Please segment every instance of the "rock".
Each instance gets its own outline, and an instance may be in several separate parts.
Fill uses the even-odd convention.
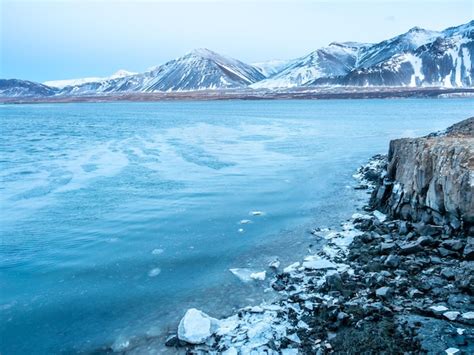
[[[463,253],[463,257],[467,260],[473,261],[474,259],[474,237],[469,237],[468,240],[467,244],[464,249]]]
[[[408,290],[408,294],[410,298],[419,298],[423,296],[423,292],[415,288],[411,288]]]
[[[179,340],[177,335],[175,334],[174,334],[167,337],[165,342],[165,346],[170,347],[175,347],[179,346]]]
[[[380,251],[382,254],[386,254],[390,252],[395,249],[396,245],[395,243],[391,242],[382,242],[380,245]]]
[[[437,306],[433,306],[429,307],[434,313],[439,314],[443,312],[448,311],[448,308],[442,305],[435,305]]]
[[[375,293],[378,298],[384,299],[386,300],[391,298],[392,296],[392,289],[389,287],[384,286],[377,289]]]
[[[423,250],[422,246],[417,242],[419,241],[415,241],[413,242],[406,242],[399,244],[400,252],[400,254],[406,255],[415,253]]]
[[[464,248],[464,244],[461,240],[455,239],[449,239],[442,242],[441,245],[443,248],[454,251],[460,251]]]
[[[215,320],[199,310],[193,308],[189,309],[181,320],[178,327],[178,339],[191,344],[201,344],[205,343],[207,339],[211,337],[215,330],[213,330],[213,322],[217,322]]]
[[[339,273],[336,272],[336,273],[331,274],[326,276],[326,283],[331,291],[342,291],[343,288],[342,279]]]
[[[398,233],[401,235],[406,235],[408,232],[408,223],[405,221],[400,221],[398,224]]]
[[[443,316],[452,321],[455,321],[457,319],[460,314],[460,312],[456,311],[449,311],[444,313],[443,312]]]
[[[378,222],[384,223],[387,218],[387,216],[379,211],[378,210],[374,210],[376,211],[373,211],[373,215],[380,221]]]
[[[396,255],[392,254],[390,254],[387,258],[384,263],[384,265],[390,268],[396,268],[399,266],[400,262],[400,257]]]
[[[455,257],[459,254],[455,253],[457,252],[451,251],[442,247],[441,247],[437,249],[438,253],[443,257],[449,257],[447,256]]]
[[[445,134],[434,135],[418,138],[407,138],[392,140],[389,149],[387,171],[386,175],[382,182],[378,184],[372,195],[371,208],[378,209],[394,218],[410,219],[416,222],[423,221],[428,223],[432,211],[446,215],[446,220],[453,221],[453,227],[457,227],[456,219],[463,220],[463,229],[468,230],[474,222],[474,184],[472,184],[472,175],[473,137],[474,117],[461,122],[447,130]],[[460,126],[472,128],[461,132]],[[439,222],[441,218],[435,218]]]
[[[454,269],[450,268],[446,268],[442,270],[440,274],[445,278],[448,280],[454,280],[456,275],[456,271]]]
[[[466,320],[473,320],[474,318],[474,312],[472,311],[468,311],[470,312],[463,313],[461,317]]]

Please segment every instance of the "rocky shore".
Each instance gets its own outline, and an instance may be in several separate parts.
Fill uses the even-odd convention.
[[[316,229],[312,232],[316,240],[325,241],[324,247],[316,253],[307,256],[300,262],[281,268],[277,262],[268,267],[277,270],[270,286],[282,296],[278,302],[245,308],[230,317],[218,320],[196,309],[188,310],[181,321],[178,330],[167,339],[166,346],[190,353],[258,354],[390,353],[474,354],[474,210],[472,196],[474,184],[474,117],[451,127],[444,132],[414,139],[399,139],[391,142],[388,156],[376,156],[365,166],[360,168],[356,176],[361,182],[357,188],[372,190],[371,200],[362,213],[357,213],[338,230]]]

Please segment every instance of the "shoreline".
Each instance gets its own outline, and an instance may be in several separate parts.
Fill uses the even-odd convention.
[[[447,88],[433,87],[421,88],[399,87],[323,87],[321,88],[300,88],[281,90],[227,90],[205,91],[173,92],[147,93],[131,93],[108,95],[63,96],[29,97],[0,97],[0,104],[30,104],[53,103],[93,103],[116,102],[156,102],[179,101],[196,101],[267,100],[309,100],[370,99],[417,98],[474,98],[474,88]]]
[[[369,163],[358,170],[359,188],[371,191],[370,204],[364,207],[365,213],[355,213],[350,220],[342,223],[340,230],[314,229],[313,234],[317,240],[326,242],[322,249],[305,257],[302,261],[280,267],[277,263],[268,266],[278,270],[270,286],[282,296],[278,302],[243,308],[230,317],[218,320],[196,309],[187,310],[176,332],[167,338],[165,345],[179,352],[204,353],[246,354],[255,351],[273,354],[370,352],[409,353],[418,352],[457,354],[472,353],[474,349],[474,307],[472,290],[474,285],[474,246],[473,229],[466,214],[466,224],[458,223],[447,211],[443,223],[437,223],[435,210],[429,211],[431,220],[424,215],[424,221],[416,221],[416,214],[410,218],[401,218],[390,212],[386,214],[376,209],[377,203],[387,201],[387,184],[393,169],[394,160],[392,150],[387,158],[380,155],[372,158]],[[461,146],[472,139],[473,118],[448,128],[445,133],[420,138],[420,140],[446,136],[449,142],[461,139]]]

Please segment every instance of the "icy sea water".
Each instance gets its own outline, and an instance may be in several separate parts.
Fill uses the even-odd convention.
[[[218,317],[246,304],[259,302],[270,295],[263,292],[266,283],[244,283],[229,272],[230,268],[242,267],[262,271],[274,256],[279,256],[284,264],[299,259],[312,240],[308,230],[314,226],[332,226],[351,216],[355,205],[366,198],[365,193],[353,189],[352,173],[374,153],[386,152],[389,140],[396,137],[421,135],[444,128],[473,114],[474,99],[404,99],[399,100],[296,101],[246,101],[21,105],[1,106],[0,181],[1,224],[0,265],[0,354],[46,354],[92,352],[114,345],[116,349],[139,343],[136,352],[161,351],[163,333],[174,328],[187,307],[194,306]],[[263,211],[261,216],[252,216],[251,211]],[[247,218],[252,223],[238,224]]]

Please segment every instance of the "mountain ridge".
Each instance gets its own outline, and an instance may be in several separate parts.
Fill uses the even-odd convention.
[[[447,28],[442,31],[432,31],[418,27],[414,27],[399,35],[377,43],[333,42],[308,54],[289,61],[272,61],[250,64],[245,63],[237,59],[222,55],[206,48],[197,48],[181,57],[169,61],[141,73],[134,73],[123,71],[106,78],[87,78],[70,80],[48,81],[42,84],[15,79],[0,79],[0,97],[37,96],[50,96],[103,95],[133,93],[174,92],[238,89],[263,89],[268,90],[304,87],[333,86],[443,87],[447,88],[462,87],[472,87],[474,83],[474,29],[474,20],[467,23]]]

